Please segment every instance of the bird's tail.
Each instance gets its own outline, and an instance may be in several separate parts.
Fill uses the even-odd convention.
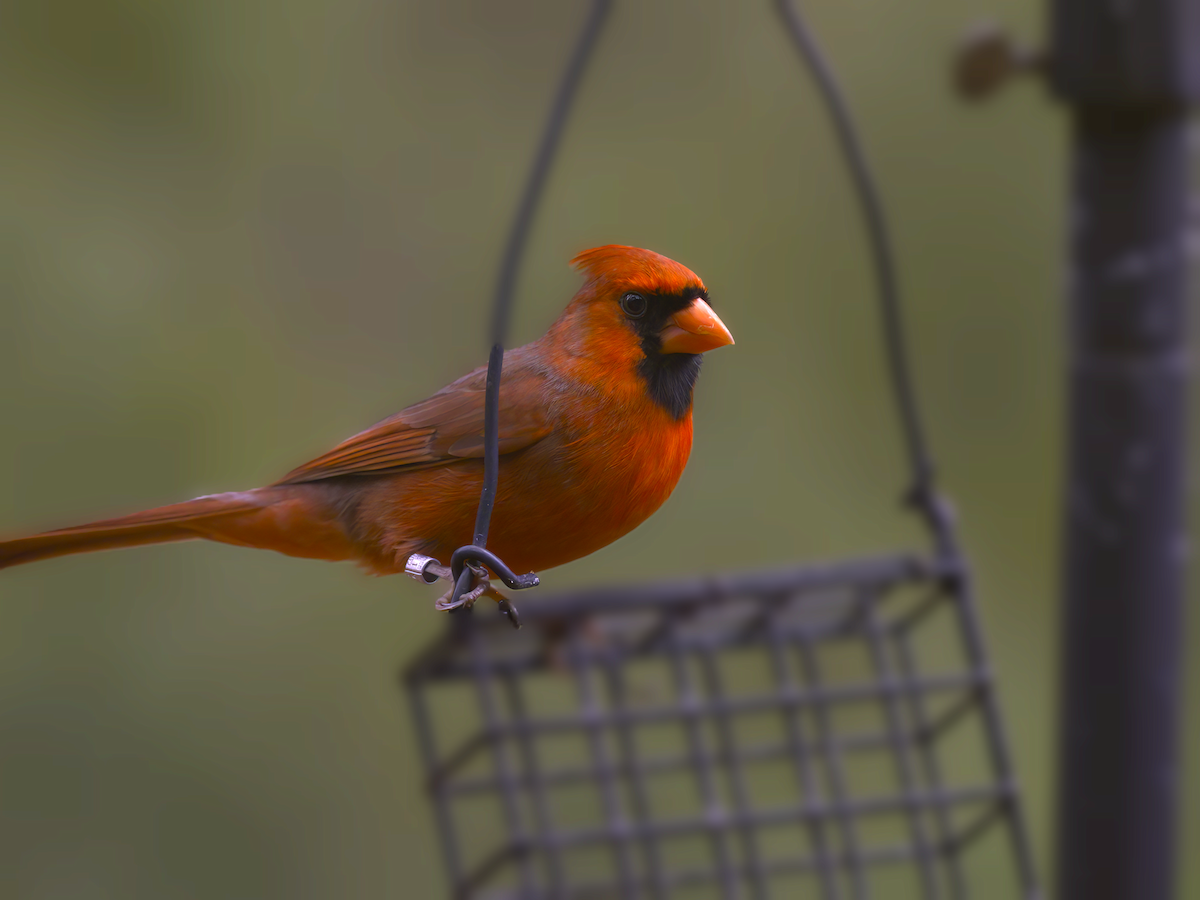
[[[65,555],[202,538],[242,544],[235,534],[241,529],[228,526],[238,519],[245,519],[248,513],[260,511],[272,501],[261,492],[253,491],[207,496],[122,517],[0,542],[0,569]]]

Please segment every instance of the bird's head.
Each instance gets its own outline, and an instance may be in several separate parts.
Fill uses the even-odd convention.
[[[686,267],[653,251],[620,245],[607,245],[582,252],[571,261],[588,279],[550,333],[570,346],[569,353],[589,358],[606,367],[635,372],[653,400],[678,419],[690,413],[693,389],[703,352],[734,343],[733,337],[709,304],[708,292],[700,278]]]

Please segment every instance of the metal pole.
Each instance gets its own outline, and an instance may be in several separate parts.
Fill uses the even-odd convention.
[[[1184,558],[1185,400],[1187,376],[1186,308],[1187,110],[1200,92],[1200,0],[1053,0],[1050,74],[1055,91],[1072,109],[1073,136],[1069,310],[1070,352],[1062,670],[1057,900],[1166,900],[1173,896],[1176,843]]]

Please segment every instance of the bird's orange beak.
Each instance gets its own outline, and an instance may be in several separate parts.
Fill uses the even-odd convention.
[[[660,332],[662,353],[679,353],[698,354],[723,346],[734,344],[733,336],[709,305],[703,299],[697,298],[688,307],[674,314],[666,327]]]

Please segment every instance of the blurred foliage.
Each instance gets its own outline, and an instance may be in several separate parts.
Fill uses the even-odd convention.
[[[0,532],[21,533],[268,480],[484,360],[484,318],[503,238],[554,83],[582,15],[582,3],[346,0],[9,0],[0,11],[0,380]],[[18,898],[438,897],[444,883],[395,668],[441,627],[430,592],[404,579],[370,580],[353,569],[212,545],[188,544],[64,560],[2,573],[0,605],[0,896]],[[542,575],[549,588],[922,545],[923,536],[896,503],[903,479],[858,220],[822,113],[767,3],[649,1],[619,4],[584,86],[523,268],[516,336],[539,335],[579,284],[564,263],[581,248],[611,242],[653,247],[701,273],[739,344],[710,358],[698,388],[694,458],[672,500],[638,531],[586,560]],[[856,108],[889,203],[906,285],[918,378],[946,485],[957,501],[975,564],[1018,763],[1044,861],[1051,833],[1063,336],[1060,310],[1066,120],[1035,83],[1019,83],[984,108],[965,108],[948,90],[949,53],[960,30],[983,11],[1033,39],[1042,29],[1038,2],[809,2],[807,6]],[[1187,786],[1185,846],[1196,844],[1200,799],[1194,765]],[[1183,896],[1200,892],[1200,870],[1191,859]],[[1192,716],[1188,760],[1200,748]]]

